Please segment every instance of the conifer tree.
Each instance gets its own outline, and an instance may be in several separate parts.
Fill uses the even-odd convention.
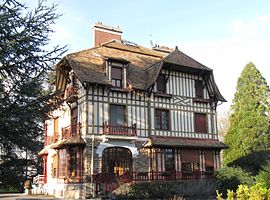
[[[253,63],[248,63],[244,68],[238,80],[237,84],[236,93],[235,93],[231,108],[230,122],[230,126],[227,134],[225,137],[225,142],[229,148],[225,151],[224,160],[225,164],[231,163],[237,159],[241,158],[253,153],[268,150],[270,146],[269,119],[269,89],[265,80],[262,75]]]
[[[26,165],[34,160],[29,156],[25,158],[25,155],[36,154],[41,147],[41,141],[43,133],[43,124],[46,111],[47,101],[49,97],[44,90],[44,82],[49,71],[51,71],[52,66],[61,56],[65,51],[66,47],[51,47],[50,42],[50,36],[53,31],[51,27],[59,17],[60,15],[56,13],[56,5],[47,6],[44,1],[38,1],[37,7],[32,11],[23,4],[15,0],[3,0],[0,4],[0,99],[0,150],[2,150],[2,157],[0,157],[0,181],[10,173],[15,171],[10,170],[10,167],[16,168],[14,164],[24,163]],[[22,157],[18,152],[22,153]],[[7,165],[11,162],[11,166]],[[28,152],[27,154],[21,152]],[[22,161],[23,158],[27,160]]]

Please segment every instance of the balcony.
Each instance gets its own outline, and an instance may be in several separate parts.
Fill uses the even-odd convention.
[[[106,122],[104,122],[103,125],[103,134],[105,135],[109,135],[126,136],[136,136],[136,123],[135,123],[131,126],[130,127],[122,125],[111,125]]]
[[[49,145],[53,143],[57,142],[58,138],[58,133],[53,134],[55,135],[49,136],[45,136],[45,140],[44,145],[46,145],[44,146]]]
[[[77,101],[78,97],[78,85],[69,85],[68,87],[67,85],[66,92],[66,97],[65,99],[67,103],[72,103]]]
[[[81,125],[79,122],[78,124],[72,125],[62,128],[62,139],[71,139],[81,137]]]
[[[56,149],[62,149],[73,146],[83,146],[86,144],[84,140],[82,139],[81,134],[81,125],[79,122],[78,124],[72,125],[62,128],[62,135],[61,140],[60,140],[51,148]]]

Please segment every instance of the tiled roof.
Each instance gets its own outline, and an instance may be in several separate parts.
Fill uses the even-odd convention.
[[[168,137],[154,137],[150,139],[150,141],[144,146],[146,147],[150,146],[157,147],[164,147],[168,146],[173,147],[178,147],[199,148],[207,148],[220,149],[224,149],[228,147],[223,143],[217,140],[203,139],[184,138]]]
[[[210,75],[211,81],[209,81],[208,87],[210,95],[214,98],[221,101],[226,101],[219,91],[214,81],[212,70],[178,50],[178,47],[170,53],[162,52],[147,48],[125,41],[112,40],[112,41],[102,44],[93,48],[70,54],[66,56],[58,63],[58,69],[61,64],[66,68],[72,68],[77,77],[81,82],[106,85],[111,85],[111,83],[106,76],[106,59],[120,60],[124,63],[128,63],[127,70],[127,81],[131,84],[133,88],[146,91],[154,84],[162,67],[166,65],[172,65],[174,70],[186,70],[191,73],[198,73],[203,74],[200,72],[209,73]]]

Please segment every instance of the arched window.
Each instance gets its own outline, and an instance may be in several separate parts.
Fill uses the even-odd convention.
[[[132,154],[130,150],[126,148],[120,147],[108,147],[110,148],[106,148],[103,152],[102,159],[102,172],[105,173],[113,173],[119,175],[121,175],[125,173],[126,172],[131,172],[132,170]]]

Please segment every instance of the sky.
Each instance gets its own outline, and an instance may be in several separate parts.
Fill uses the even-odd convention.
[[[93,47],[92,26],[97,22],[101,22],[106,25],[113,26],[119,26],[123,31],[122,39],[127,40],[150,48],[150,39],[155,44],[163,45],[174,48],[178,45],[178,49],[203,64],[213,69],[216,82],[222,94],[228,102],[222,104],[217,108],[220,113],[229,109],[236,90],[237,80],[246,64],[250,62],[254,63],[268,83],[270,83],[270,0],[241,0],[228,0],[224,1],[206,0],[202,1],[194,0],[179,0],[175,1],[171,0],[139,0],[133,1],[129,0],[78,0],[74,1],[56,0],[47,0],[48,6],[52,3],[58,4],[57,12],[62,13],[61,19],[57,20],[53,28],[55,32],[51,38],[53,44],[68,45],[68,53],[74,52]],[[33,6],[36,4],[36,0],[27,0],[26,5]]]

